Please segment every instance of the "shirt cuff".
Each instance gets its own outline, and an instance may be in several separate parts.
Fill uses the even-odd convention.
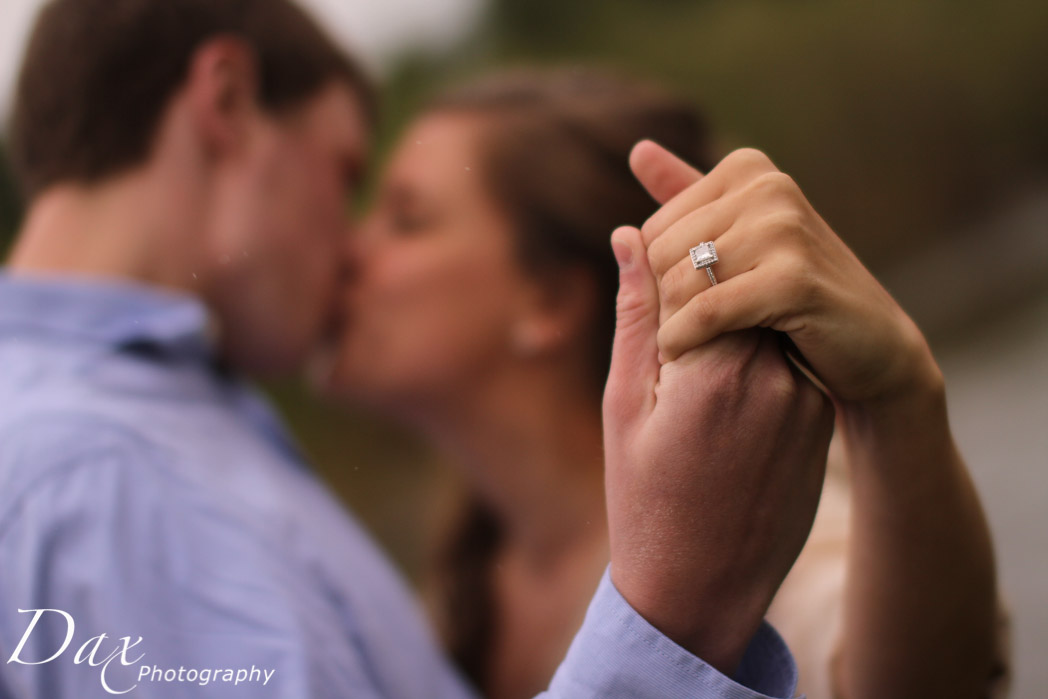
[[[606,570],[587,613],[585,620],[566,657],[553,679],[546,697],[634,697],[639,699],[671,697],[696,697],[714,699],[789,699],[796,690],[798,674],[794,660],[783,640],[770,625],[764,622],[748,646],[734,678],[727,677],[665,636],[637,613],[619,593]]]

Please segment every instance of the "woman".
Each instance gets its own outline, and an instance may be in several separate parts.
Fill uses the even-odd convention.
[[[582,619],[590,596],[609,558],[602,483],[601,398],[613,332],[617,272],[607,235],[620,224],[644,222],[657,207],[626,165],[632,146],[649,137],[706,170],[710,164],[705,131],[693,109],[652,87],[589,70],[496,77],[447,95],[414,122],[396,149],[373,211],[354,242],[355,276],[346,291],[344,336],[328,382],[331,391],[390,413],[421,431],[463,468],[471,496],[435,570],[436,616],[454,657],[488,697],[528,697],[545,687]],[[882,402],[874,384],[862,400],[833,395],[846,417],[852,404],[884,406],[903,423],[924,422],[930,434],[905,433],[897,445],[869,448],[862,421],[840,420],[853,479],[862,487],[849,515],[841,465],[834,467],[812,538],[773,605],[770,617],[787,638],[801,666],[801,687],[810,697],[963,696],[975,686],[990,692],[1000,652],[994,641],[994,571],[987,529],[963,466],[954,454],[942,406],[941,374],[912,324],[827,227],[823,246],[800,248],[788,237],[767,240],[761,260],[796,259],[799,254],[828,255],[811,269],[847,269],[847,276],[828,274],[812,280],[811,294],[822,303],[794,334],[802,358],[819,378],[838,365],[858,367],[872,350],[927,390],[912,401]],[[886,463],[925,440],[952,448],[919,452],[932,462],[919,479]],[[666,299],[666,351],[678,351],[687,337],[687,306]],[[723,282],[746,271],[745,246],[734,246],[731,272],[715,267]],[[908,484],[931,478],[938,498],[932,505]],[[934,563],[917,565],[914,541],[935,548]],[[871,571],[890,565],[892,585],[870,586]],[[783,271],[776,303],[790,306],[790,279]],[[664,238],[679,246],[690,233],[677,226]],[[635,165],[658,157],[650,147],[635,152]],[[834,352],[819,351],[825,344],[813,328],[837,341]],[[875,535],[892,516],[907,524]],[[863,546],[848,548],[847,522]],[[774,289],[777,266],[764,263]]]

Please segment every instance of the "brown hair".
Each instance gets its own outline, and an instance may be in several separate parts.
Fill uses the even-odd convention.
[[[373,110],[371,89],[365,76],[307,15],[289,0],[51,0],[38,15],[17,83],[10,138],[11,165],[24,197],[30,200],[49,186],[65,181],[92,183],[140,163],[148,156],[159,120],[172,94],[184,80],[192,54],[205,40],[219,35],[236,36],[246,41],[255,51],[259,73],[258,103],[274,112],[298,107],[333,80],[342,80],[358,93],[369,114]]]
[[[705,124],[696,108],[648,83],[592,67],[546,71],[520,71],[492,76],[440,96],[433,104],[433,110],[469,113],[486,119],[480,175],[514,224],[520,258],[526,269],[553,282],[567,270],[583,270],[591,276],[597,290],[593,321],[588,334],[596,410],[607,374],[614,331],[618,272],[608,241],[613,228],[623,224],[640,225],[657,206],[631,173],[627,160],[634,143],[650,137],[704,170],[709,168],[711,154]],[[491,564],[502,542],[499,521],[478,500],[471,500],[462,510],[451,535],[437,553],[432,579],[444,639],[462,671],[482,689],[487,685],[491,643],[498,625],[492,593]]]
[[[655,209],[655,203],[634,178],[627,162],[630,149],[642,138],[652,138],[700,167],[707,167],[709,158],[706,126],[695,107],[648,83],[605,70],[578,67],[543,71],[517,71],[491,76],[444,94],[433,103],[433,110],[462,111],[488,118],[482,145],[483,153],[482,174],[493,196],[514,221],[520,259],[527,270],[554,283],[565,270],[582,269],[591,275],[598,291],[590,347],[595,389],[602,390],[609,366],[618,275],[608,239],[612,230],[622,224],[640,225]]]

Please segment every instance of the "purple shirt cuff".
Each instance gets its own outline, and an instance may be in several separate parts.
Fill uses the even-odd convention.
[[[785,643],[770,625],[764,622],[748,646],[735,677],[727,677],[662,634],[630,606],[614,586],[607,569],[588,610],[585,621],[543,698],[624,697],[638,698],[691,697],[726,699],[789,699],[797,689],[797,668]]]

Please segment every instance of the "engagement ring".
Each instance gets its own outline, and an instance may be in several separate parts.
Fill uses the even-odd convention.
[[[711,266],[719,260],[713,241],[708,242],[704,242],[690,249],[689,253],[693,264],[696,270],[705,270],[712,285],[716,285],[717,281]]]

